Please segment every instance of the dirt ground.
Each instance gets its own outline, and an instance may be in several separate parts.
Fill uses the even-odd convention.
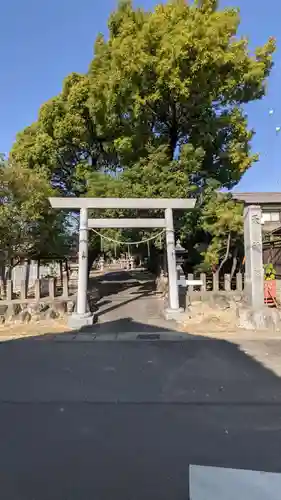
[[[14,339],[21,338],[35,337],[48,334],[52,334],[56,335],[60,333],[63,333],[69,330],[66,319],[57,319],[43,322],[32,323],[32,322],[25,324],[13,324],[0,326],[0,342],[6,340],[10,340]]]

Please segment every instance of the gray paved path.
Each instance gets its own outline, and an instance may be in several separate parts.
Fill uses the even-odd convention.
[[[170,330],[174,331],[178,329],[176,322],[170,321],[166,321],[163,316],[164,300],[155,291],[155,284],[153,276],[149,272],[136,270],[131,272],[125,271],[118,271],[105,273],[104,276],[92,281],[92,286],[97,286],[101,292],[101,297],[97,305],[98,324],[94,326],[93,332],[101,334],[111,333],[146,332],[156,333],[157,331]]]
[[[47,342],[49,339],[17,340],[0,344],[0,484],[1,498],[8,500],[128,500],[189,500],[189,465],[199,465],[281,472],[281,383],[280,378],[281,340],[232,343],[224,340],[206,339],[186,334],[185,341],[95,342],[82,333],[74,336],[74,341]],[[161,320],[161,301],[156,297],[149,276],[109,273],[100,283],[99,324],[95,326],[95,339],[108,333],[153,332],[173,330],[174,325]]]
[[[0,474],[1,498],[8,500],[140,500],[147,498],[158,500],[189,500],[189,465],[193,464],[281,472],[281,385],[279,377],[229,342],[203,339],[182,342],[87,342],[59,343],[21,340],[0,344]],[[269,353],[271,345],[259,343],[259,352]],[[281,357],[281,342],[272,344],[272,350]]]

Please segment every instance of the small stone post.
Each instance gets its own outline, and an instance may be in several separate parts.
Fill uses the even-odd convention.
[[[26,283],[23,279],[21,282],[21,286],[20,293],[21,300],[25,300],[26,298]]]
[[[225,274],[224,277],[224,289],[226,292],[230,292],[231,290],[231,281],[230,276],[229,274]]]
[[[191,293],[194,291],[194,286],[192,285],[188,285],[188,292]],[[190,273],[189,275],[188,273],[188,281],[193,281],[194,279],[194,275]]]
[[[241,273],[237,273],[236,278],[236,290],[241,292],[242,290],[243,292],[243,278]]]
[[[6,297],[8,301],[11,301],[13,298],[13,282],[11,280],[7,280],[6,285]]]
[[[67,272],[63,272],[63,296],[64,298],[68,298],[69,294],[68,281],[68,276]]]
[[[203,283],[203,285],[201,287],[201,292],[206,292],[207,288],[206,278],[206,274],[205,273],[201,273],[200,275],[200,279]]]
[[[55,296],[55,278],[51,277],[50,279],[49,277],[49,298],[52,300],[54,300]]]
[[[219,291],[219,274],[218,272],[214,272],[213,275],[213,291],[215,292]]]
[[[251,205],[244,208],[244,234],[245,256],[245,293],[248,303],[253,309],[258,311],[264,307],[264,273],[263,268],[262,245],[261,211],[261,206]]]
[[[41,293],[41,281],[40,279],[36,279],[34,283],[34,289],[35,297],[35,301],[38,302],[40,301]]]
[[[104,271],[104,258],[102,255],[99,260],[99,267],[100,271]]]

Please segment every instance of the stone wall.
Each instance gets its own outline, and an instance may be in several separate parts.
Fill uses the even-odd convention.
[[[38,302],[28,303],[12,302],[9,304],[0,304],[0,325],[6,324],[23,323],[29,323],[30,321],[39,322],[38,321],[62,318],[72,313],[75,307],[75,300],[69,300],[58,300],[50,302]]]
[[[28,281],[28,288],[33,287],[35,282],[38,277],[43,278],[47,276],[58,277],[60,276],[60,267],[58,262],[52,262],[46,265],[40,265],[38,270],[38,265],[36,261],[32,261],[29,263],[27,262],[17,266],[12,269],[12,274],[11,278],[13,282],[15,292],[20,290],[22,281]]]

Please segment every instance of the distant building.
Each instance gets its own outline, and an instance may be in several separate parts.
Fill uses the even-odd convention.
[[[250,193],[233,193],[234,199],[244,202],[247,205],[260,205],[262,209],[262,230],[264,234],[263,241],[263,260],[265,264],[272,263],[279,277],[281,277],[281,192],[254,192]]]
[[[277,229],[281,226],[281,192],[253,192],[251,193],[234,193],[233,195],[234,199],[241,201],[248,205],[260,205],[262,209],[262,217],[263,231],[269,232],[273,231]]]

